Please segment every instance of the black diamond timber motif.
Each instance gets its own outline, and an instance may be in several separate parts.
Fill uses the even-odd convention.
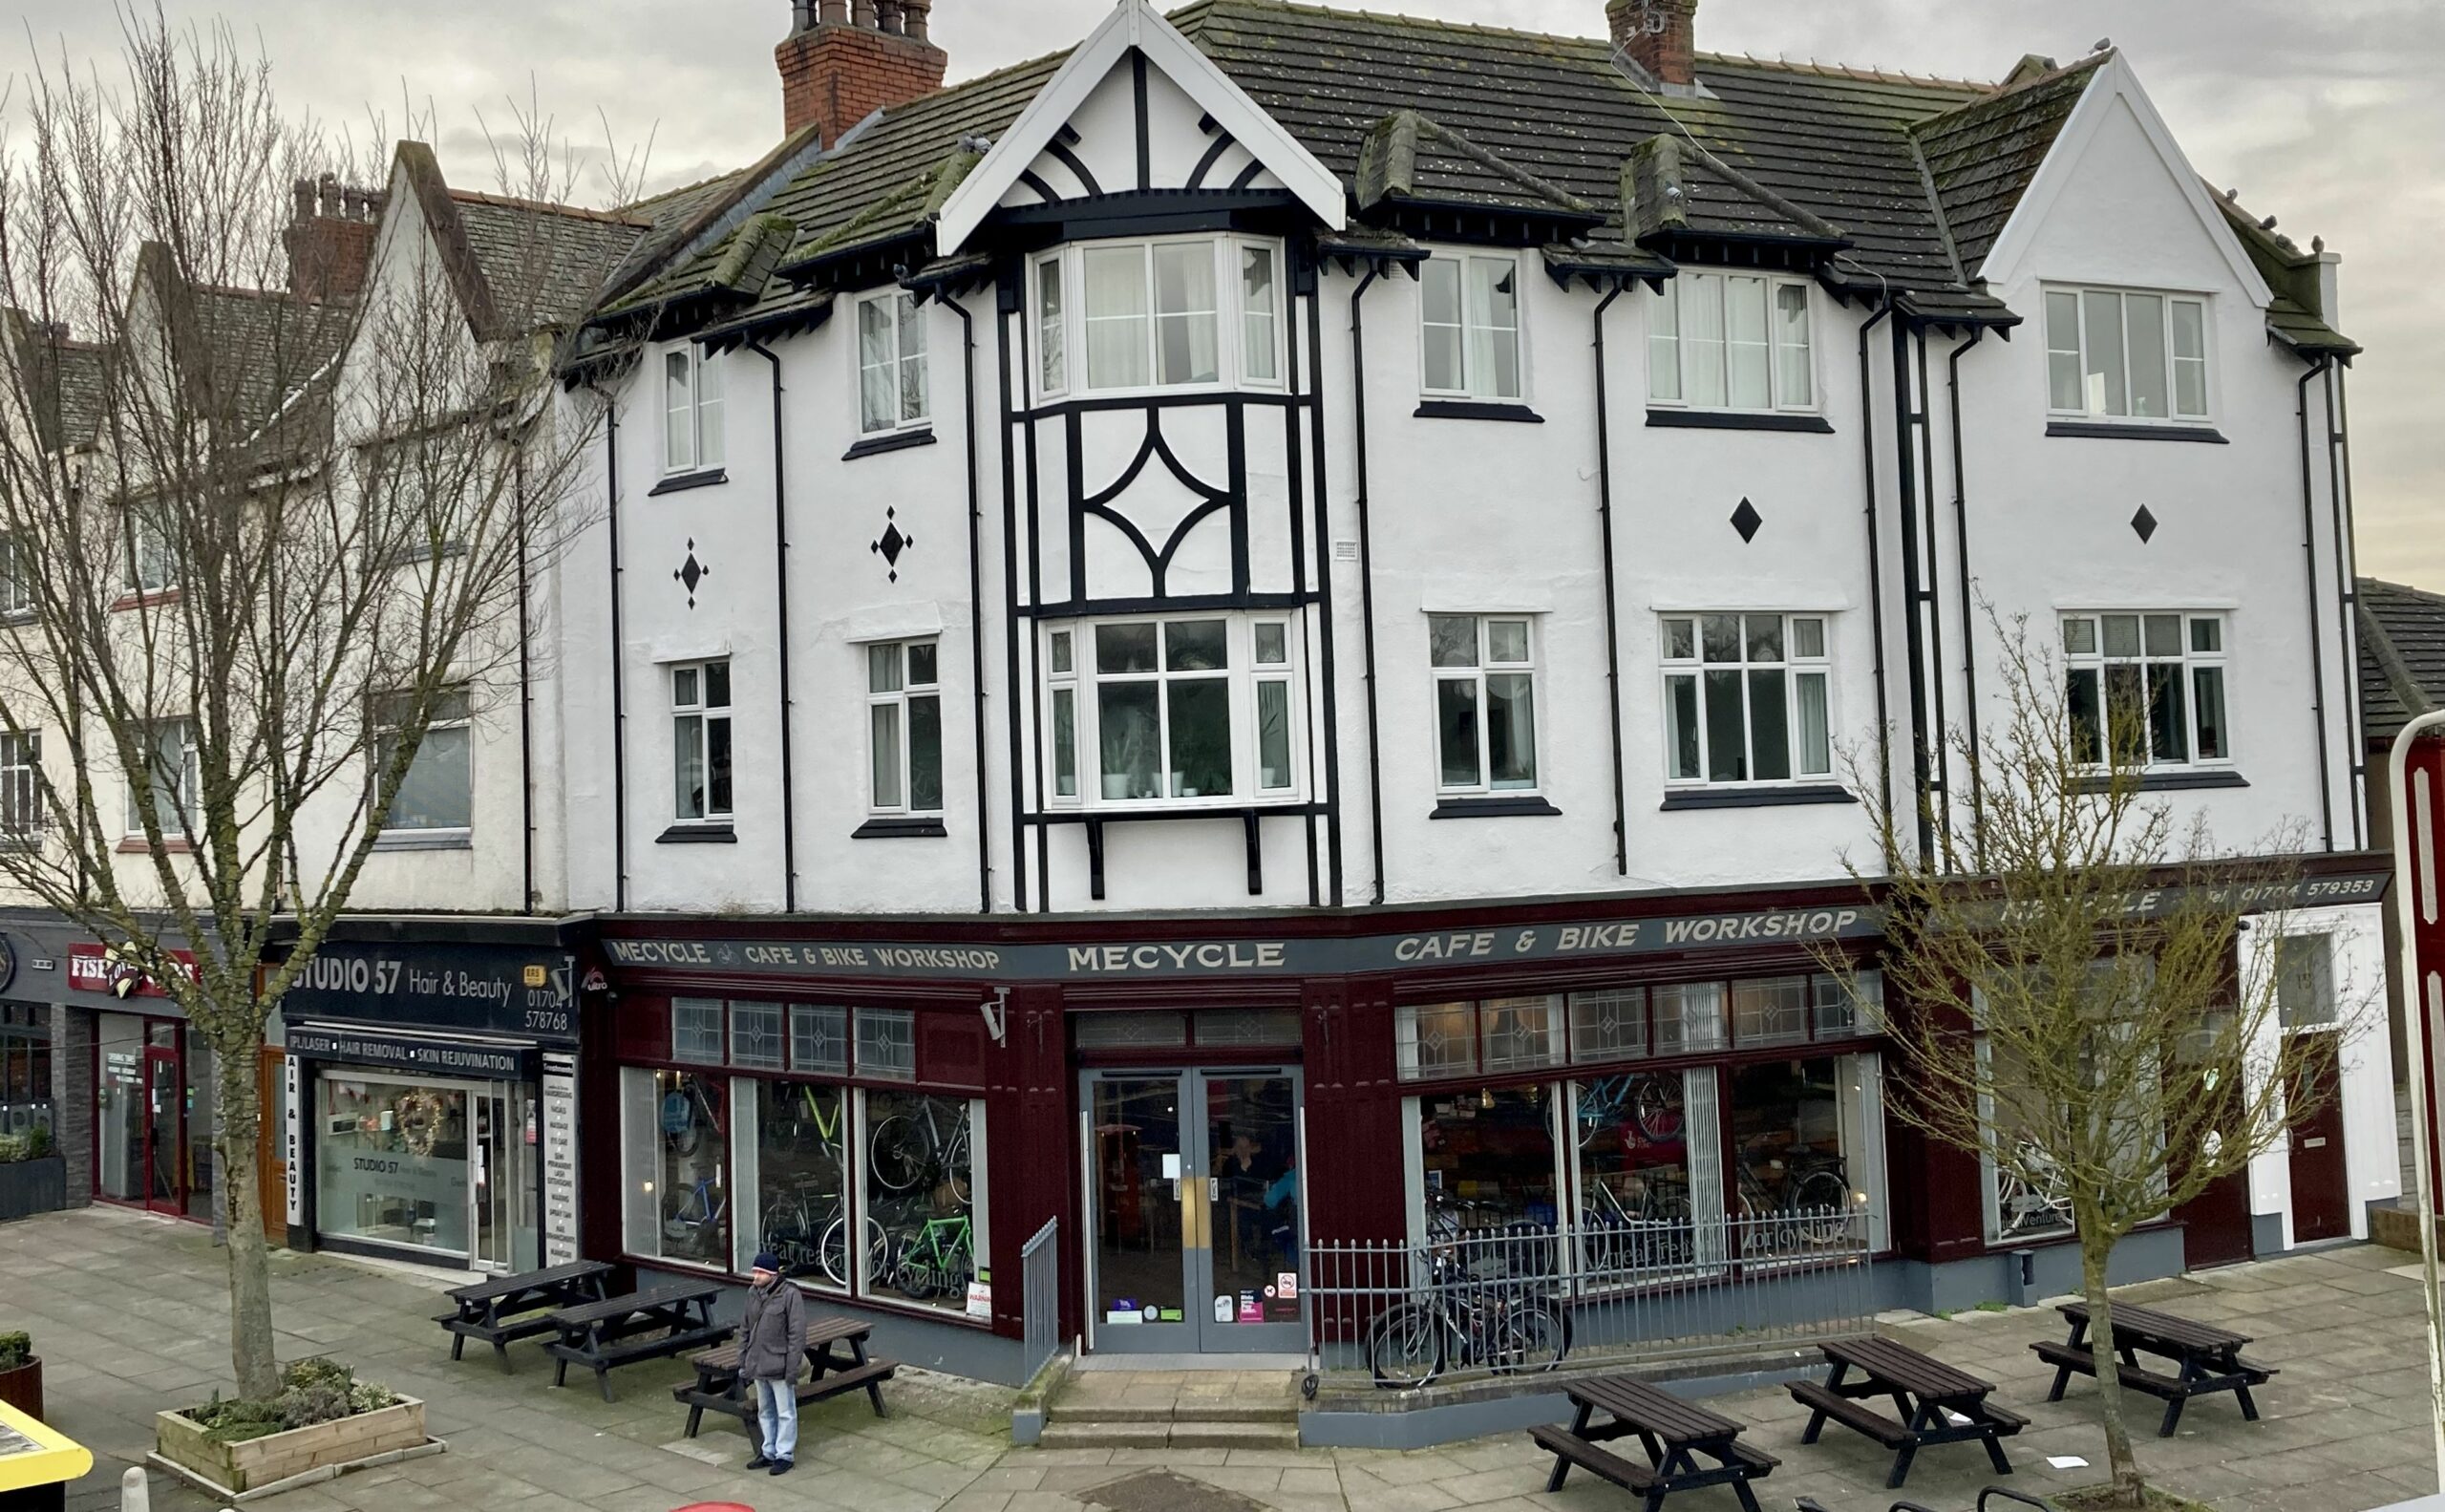
[[[887,580],[893,583],[897,581],[896,564],[903,552],[914,548],[914,537],[904,534],[895,523],[895,509],[886,507],[886,528],[880,538],[870,543],[870,550],[882,556],[887,565]]]
[[[2158,527],[2158,521],[2143,503],[2129,522],[2143,545],[2151,540]]]
[[[1751,542],[1762,526],[1763,519],[1747,498],[1743,498],[1731,519],[1731,522],[1745,543]]]
[[[691,537],[687,543],[687,556],[683,564],[673,574],[674,580],[680,583],[688,595],[688,606],[691,610],[696,605],[696,593],[701,581],[710,576],[711,568],[699,561],[694,551],[694,542]]]

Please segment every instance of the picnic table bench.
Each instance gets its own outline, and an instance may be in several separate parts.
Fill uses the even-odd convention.
[[[463,1358],[463,1347],[470,1337],[494,1346],[503,1374],[512,1369],[505,1346],[511,1341],[555,1331],[556,1324],[548,1312],[538,1312],[603,1301],[613,1267],[600,1261],[577,1261],[518,1275],[494,1277],[444,1292],[456,1309],[434,1319],[454,1335],[450,1356],[455,1361]]]
[[[554,1386],[564,1386],[567,1368],[574,1363],[593,1370],[605,1401],[613,1400],[607,1374],[611,1369],[642,1359],[670,1357],[729,1338],[735,1329],[712,1322],[711,1308],[721,1288],[712,1284],[673,1283],[564,1310],[551,1316],[561,1338],[544,1348],[557,1360]]]
[[[1993,1385],[1900,1343],[1880,1337],[1820,1342],[1830,1367],[1825,1382],[1800,1381],[1789,1385],[1791,1397],[1813,1410],[1801,1442],[1815,1443],[1828,1418],[1855,1430],[1895,1452],[1887,1488],[1903,1486],[1918,1450],[1930,1445],[1974,1440],[1982,1443],[1998,1473],[2013,1473],[1998,1440],[2025,1429],[2029,1419],[1987,1401]],[[1890,1397],[1895,1415],[1888,1416],[1861,1398]],[[1855,1370],[1860,1378],[1845,1379]]]
[[[1565,1390],[1578,1410],[1570,1429],[1541,1425],[1528,1430],[1533,1440],[1558,1458],[1546,1490],[1560,1492],[1573,1464],[1583,1467],[1645,1499],[1645,1512],[1657,1512],[1668,1494],[1722,1484],[1730,1484],[1745,1512],[1761,1512],[1748,1481],[1767,1476],[1780,1460],[1736,1441],[1744,1425],[1635,1379],[1617,1376],[1580,1381]],[[1641,1441],[1649,1462],[1642,1466],[1603,1447],[1609,1440],[1632,1436]],[[1591,1427],[1592,1415],[1601,1410],[1611,1417],[1610,1423]],[[1716,1463],[1700,1463],[1703,1455]]]
[[[2164,1399],[2167,1405],[2158,1436],[2172,1437],[2187,1401],[2193,1397],[2226,1391],[2234,1392],[2245,1421],[2260,1417],[2249,1389],[2264,1384],[2278,1371],[2240,1354],[2252,1337],[2133,1304],[2115,1303],[2112,1309],[2113,1338],[2109,1349],[2119,1355],[2117,1374],[2121,1386]],[[2061,1305],[2057,1310],[2072,1325],[2066,1343],[2037,1342],[2030,1347],[2057,1371],[2048,1400],[2060,1401],[2073,1373],[2096,1375],[2095,1347],[2087,1337],[2092,1319],[2085,1301]],[[2176,1374],[2142,1367],[2137,1356],[2140,1352],[2175,1362]]]
[[[812,1319],[807,1328],[806,1356],[810,1374],[797,1385],[796,1395],[800,1406],[861,1389],[866,1391],[877,1417],[887,1416],[880,1384],[896,1374],[897,1361],[868,1357],[865,1346],[872,1325],[845,1317]],[[672,1388],[673,1398],[690,1409],[685,1437],[696,1437],[707,1408],[739,1416],[755,1434],[758,1408],[738,1370],[743,1346],[734,1343],[693,1356],[696,1382]],[[846,1347],[847,1358],[835,1354],[837,1347]]]

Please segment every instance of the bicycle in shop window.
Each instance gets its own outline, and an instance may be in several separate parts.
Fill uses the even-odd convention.
[[[1685,1173],[1655,1168],[1612,1178],[1591,1176],[1586,1182],[1581,1225],[1586,1266],[1593,1277],[1685,1267],[1692,1261],[1695,1247],[1690,1187]],[[1632,1187],[1627,1202],[1615,1185]]]
[[[2020,1141],[2015,1148],[2015,1160],[2009,1165],[1998,1161],[1995,1171],[1998,1240],[2063,1231],[2073,1225],[2071,1203],[2055,1162],[2030,1141]],[[2022,1173],[2026,1171],[2041,1178],[2033,1182]]]
[[[968,1204],[972,1186],[967,1105],[926,1097],[910,1112],[895,1113],[875,1125],[870,1136],[870,1161],[875,1179],[883,1188],[896,1193],[938,1193],[946,1187],[952,1203],[965,1208]]]
[[[1438,1199],[1428,1214],[1429,1243],[1422,1256],[1422,1277],[1414,1296],[1385,1310],[1369,1330],[1366,1357],[1377,1387],[1408,1390],[1431,1384],[1447,1373],[1481,1365],[1499,1374],[1541,1373],[1558,1368],[1571,1347],[1569,1317],[1553,1296],[1552,1229],[1524,1231],[1522,1225],[1480,1226],[1479,1219],[1495,1211],[1464,1200]]]
[[[1736,1173],[1743,1227],[1743,1252],[1751,1255],[1837,1246],[1851,1231],[1851,1186],[1843,1156],[1802,1145],[1777,1150],[1773,1133],[1752,1139],[1743,1144]],[[1779,1175],[1779,1187],[1769,1187],[1766,1174]]]
[[[759,1229],[763,1244],[783,1261],[784,1274],[797,1278],[811,1278],[819,1273],[830,1286],[846,1289],[851,1284],[849,1225],[846,1200],[837,1182],[819,1177],[804,1181],[767,1203]],[[891,1268],[892,1239],[882,1224],[870,1215],[861,1225],[864,1237],[863,1269],[869,1278],[883,1278]]]
[[[674,1258],[718,1259],[722,1248],[728,1198],[712,1173],[698,1177],[685,1194],[677,1207],[665,1217],[662,1226],[664,1237],[673,1247]]]
[[[1577,1109],[1582,1148],[1591,1147],[1606,1130],[1620,1130],[1635,1134],[1637,1142],[1655,1146],[1680,1142],[1686,1124],[1683,1080],[1679,1073],[1644,1074],[1638,1073],[1607,1076],[1587,1084],[1581,1093]]]
[[[722,1125],[702,1082],[690,1076],[662,1096],[659,1110],[659,1124],[672,1154],[684,1157],[695,1154],[708,1130],[718,1138]]]

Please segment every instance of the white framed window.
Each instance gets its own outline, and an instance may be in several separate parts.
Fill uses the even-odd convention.
[[[731,677],[727,659],[673,666],[670,671],[673,742],[674,815],[678,820],[695,822],[726,821],[733,817],[733,743]]]
[[[33,576],[36,566],[31,543],[17,535],[0,535],[0,619],[30,616],[34,607]]]
[[[20,733],[0,732],[0,834],[16,840],[39,835],[45,826],[40,777],[41,739],[38,730]]]
[[[2062,616],[2067,702],[2075,751],[2084,761],[2104,766],[2109,737],[2127,742],[2123,760],[2148,769],[2223,765],[2233,759],[2233,740],[2226,697],[2225,618],[2220,614],[2137,611],[2068,613]]]
[[[1517,257],[1506,254],[1472,254],[1430,258],[1419,266],[1422,353],[1422,391],[1432,396],[1514,402],[1524,397],[1520,306],[1520,270]]]
[[[931,639],[881,643],[867,645],[870,806],[874,812],[887,814],[938,813],[943,809],[942,727],[937,642]]]
[[[1301,791],[1302,713],[1297,695],[1299,652],[1294,622],[1273,616],[1208,615],[1157,620],[1102,621],[1049,627],[1044,639],[1046,758],[1054,800],[1065,804],[1213,803],[1247,796],[1286,798]]]
[[[167,528],[139,512],[134,512],[129,524],[131,556],[127,564],[126,588],[130,594],[138,595],[166,591],[178,586],[176,564]]]
[[[147,806],[164,839],[186,838],[199,823],[200,767],[193,722],[187,719],[158,720],[137,735],[146,770],[129,775],[124,832],[131,837],[143,835]]]
[[[1535,626],[1529,616],[1430,615],[1429,620],[1430,660],[1435,687],[1438,790],[1445,793],[1528,792],[1538,788],[1535,692]]]
[[[1812,326],[1813,296],[1808,279],[1796,277],[1683,269],[1648,301],[1649,399],[1654,404],[1742,412],[1814,411],[1818,405]]]
[[[870,436],[921,427],[930,423],[925,320],[912,294],[895,289],[864,297],[857,305],[857,355],[861,436]]]
[[[464,690],[450,690],[436,694],[425,733],[393,797],[385,829],[400,831],[466,830],[472,824],[472,756],[469,696]],[[375,759],[380,770],[387,772],[396,753],[407,710],[400,697],[385,700],[376,712]]]
[[[1105,394],[1229,385],[1278,388],[1286,362],[1280,244],[1237,238],[1199,236],[1133,242],[1101,242],[1043,256],[1033,264],[1031,296],[1037,346],[1037,395],[1050,398],[1072,393]]]
[[[1244,383],[1276,388],[1282,381],[1283,355],[1280,265],[1278,249],[1271,243],[1243,242],[1232,245],[1232,256],[1237,267],[1241,324],[1241,374]]]
[[[1662,628],[1667,777],[1672,784],[1767,784],[1832,776],[1830,665],[1824,616],[1719,612],[1664,616]]]
[[[1068,328],[1065,260],[1057,254],[1038,260],[1034,266],[1034,288],[1039,395],[1056,398],[1068,388]]]
[[[2160,424],[2203,423],[2210,418],[2212,403],[2205,299],[2163,292],[2049,287],[2044,293],[2050,413],[2060,415]]]
[[[669,475],[718,468],[724,465],[723,403],[720,358],[708,355],[692,344],[682,344],[663,353],[665,392],[664,473]]]

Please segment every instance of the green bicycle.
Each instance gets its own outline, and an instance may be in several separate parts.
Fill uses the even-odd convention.
[[[894,1236],[892,1247],[895,1253],[890,1269],[891,1284],[907,1296],[918,1301],[945,1295],[964,1295],[974,1269],[971,1219],[964,1214],[925,1221],[912,1235]]]

